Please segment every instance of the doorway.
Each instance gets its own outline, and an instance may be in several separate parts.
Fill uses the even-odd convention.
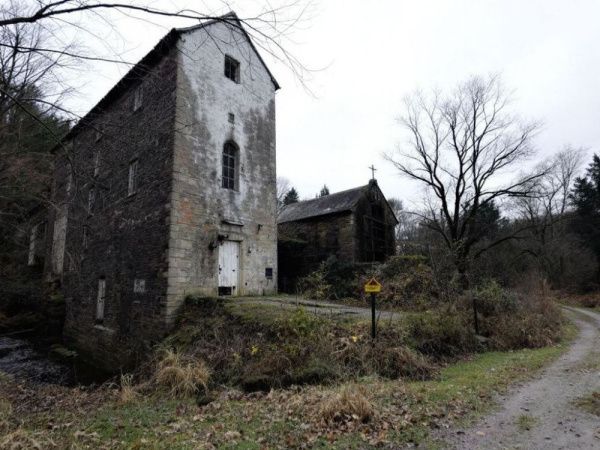
[[[237,295],[239,291],[238,286],[240,277],[239,272],[240,242],[226,240],[219,246],[218,289],[218,295]]]

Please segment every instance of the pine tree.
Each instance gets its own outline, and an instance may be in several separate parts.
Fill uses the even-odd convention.
[[[318,196],[319,197],[323,197],[330,194],[330,192],[326,184],[325,183],[321,190]]]
[[[288,205],[299,201],[299,196],[297,191],[292,187],[287,193],[284,197],[283,202],[284,205]]]
[[[575,207],[576,213],[572,225],[572,229],[583,239],[581,240],[591,247],[600,261],[600,156],[594,155],[593,160],[586,172],[586,176],[576,178],[570,197],[572,203]]]

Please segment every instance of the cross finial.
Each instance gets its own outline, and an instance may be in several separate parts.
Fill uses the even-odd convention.
[[[377,170],[374,165],[372,165],[368,168],[372,171],[372,180],[376,179],[375,178],[375,171]]]

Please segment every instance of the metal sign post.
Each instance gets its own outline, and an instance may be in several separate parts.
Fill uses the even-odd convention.
[[[376,335],[376,295],[375,293],[371,293],[371,309],[372,315],[371,313],[372,323],[372,338],[375,339]]]
[[[376,294],[381,291],[381,285],[375,278],[371,278],[364,286],[365,293],[370,293],[371,303],[371,310],[372,328],[371,333],[374,340],[376,336]]]

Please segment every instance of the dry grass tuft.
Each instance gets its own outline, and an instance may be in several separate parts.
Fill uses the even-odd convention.
[[[363,423],[369,422],[374,416],[374,409],[371,401],[367,398],[364,387],[356,385],[347,385],[342,388],[341,392],[337,393],[323,401],[320,407],[319,412],[320,416],[328,423],[335,422],[344,422],[359,421]]]
[[[133,374],[122,374],[120,378],[120,383],[119,402],[123,404],[131,403],[136,400],[140,396],[133,382]]]
[[[29,450],[33,449],[40,450],[50,448],[55,448],[56,444],[49,440],[36,438],[30,433],[21,428],[19,428],[7,434],[0,438],[0,449],[21,450]]]
[[[576,405],[590,413],[595,415],[600,416],[600,391],[593,391],[590,395],[583,397],[579,399],[575,402]]]
[[[0,418],[6,418],[12,415],[13,410],[12,405],[8,400],[4,399],[0,399]]]
[[[174,396],[183,396],[195,394],[201,388],[206,389],[210,376],[210,372],[204,362],[198,359],[190,358],[186,358],[176,351],[169,349],[164,352],[163,356],[159,361],[155,378],[158,385],[170,388],[170,394]]]

